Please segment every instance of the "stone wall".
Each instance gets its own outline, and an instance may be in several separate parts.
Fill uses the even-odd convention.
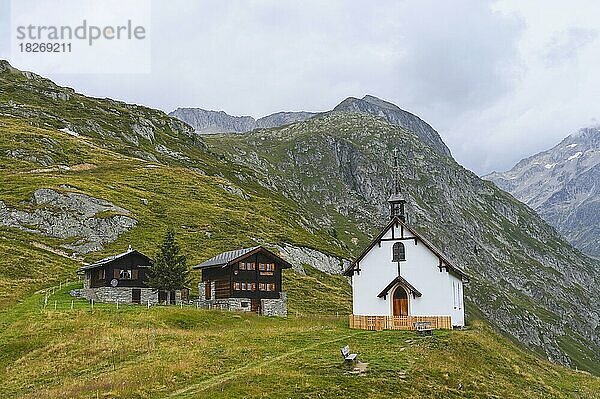
[[[215,309],[232,311],[249,312],[251,311],[251,298],[231,298],[215,299],[205,300],[205,292],[204,283],[199,283],[199,288],[200,296],[198,300],[194,301],[197,307],[207,309]],[[267,316],[287,316],[287,294],[281,291],[279,299],[261,299],[261,314]],[[214,289],[214,285],[210,288]],[[214,299],[214,291],[212,294]]]
[[[287,316],[287,294],[281,291],[279,299],[261,299],[261,314],[267,316],[278,316],[283,317]]]
[[[212,299],[210,300],[202,299],[195,301],[198,307],[208,309],[216,309],[234,311],[251,312],[251,300],[247,298],[225,298],[223,299]]]
[[[92,272],[88,270],[84,272],[84,283],[83,288],[85,289],[89,289],[91,286],[91,282]]]
[[[78,298],[81,298],[100,303],[112,303],[127,304],[132,304],[132,290],[137,287],[109,287],[87,288],[84,282],[84,288],[70,291],[71,295]],[[140,288],[140,304],[145,305],[149,304],[154,305],[160,304],[158,298],[159,298],[157,290],[150,288]],[[175,290],[175,303],[171,303],[178,305],[182,303],[182,294],[181,290]],[[167,304],[170,298],[167,294]]]
[[[206,300],[206,287],[204,282],[200,282],[198,285],[199,291],[199,299],[202,300]],[[215,298],[216,293],[215,292],[215,281],[211,281],[210,290],[211,288],[211,298]]]

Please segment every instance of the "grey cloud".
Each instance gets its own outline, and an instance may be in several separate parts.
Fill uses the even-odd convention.
[[[405,55],[398,64],[398,73],[404,76],[404,89],[410,89],[413,103],[425,105],[437,105],[437,108],[455,112],[468,107],[470,111],[474,108],[485,107],[512,89],[518,64],[517,41],[521,32],[522,24],[517,18],[491,11],[490,2],[476,1],[463,1],[441,2],[430,1],[426,3],[420,2],[404,16],[409,25],[403,24],[401,29],[404,40],[400,43]]]
[[[366,93],[378,96],[420,116],[438,130],[459,162],[479,173],[501,168],[526,155],[529,150],[546,148],[571,129],[599,114],[596,87],[600,87],[594,65],[595,33],[574,23],[555,26],[545,18],[532,29],[532,16],[540,14],[537,8],[518,1],[502,0],[503,6],[496,1],[476,0],[435,1],[431,0],[285,0],[235,0],[221,1],[157,0],[152,2],[152,74],[109,74],[50,75],[51,79],[90,95],[120,99],[170,111],[178,107],[194,106],[256,117],[283,110],[321,111],[331,108],[347,96],[363,97]],[[547,68],[539,53],[523,50],[521,45],[532,37],[536,43],[534,49],[544,48],[544,57],[555,60],[586,56],[578,71],[565,62],[565,68]],[[556,4],[545,6],[548,13],[557,16],[575,6]],[[569,26],[574,27],[555,37],[556,31]],[[563,125],[555,123],[559,113]]]
[[[548,66],[556,66],[574,58],[579,50],[594,41],[598,36],[598,30],[575,27],[571,27],[560,34],[553,37],[548,45],[543,57]]]

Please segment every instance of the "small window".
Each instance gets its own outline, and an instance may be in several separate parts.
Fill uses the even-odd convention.
[[[234,285],[234,290],[239,291],[240,289],[240,284],[239,282],[235,282]]]
[[[125,270],[121,270],[120,273],[119,278],[123,280],[131,280],[132,278],[132,273],[130,269],[123,269]]]
[[[98,280],[104,280],[105,278],[105,269],[99,269],[98,272],[97,276]]]
[[[276,287],[274,283],[260,283],[260,290],[263,291],[275,291],[275,287]]]
[[[395,262],[405,261],[406,260],[405,247],[403,243],[399,242],[398,242],[393,245],[393,257],[392,261]]]
[[[253,262],[240,262],[239,269],[240,270],[249,270],[247,271],[255,270],[255,263]]]

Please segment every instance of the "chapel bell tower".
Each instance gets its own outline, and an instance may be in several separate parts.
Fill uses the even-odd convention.
[[[402,222],[406,222],[405,207],[406,201],[400,193],[399,182],[399,172],[398,157],[398,153],[397,149],[394,149],[393,162],[394,160],[394,189],[391,195],[388,200],[388,202],[390,205],[390,220],[397,216]]]

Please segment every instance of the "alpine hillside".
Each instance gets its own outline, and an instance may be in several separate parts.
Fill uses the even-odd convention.
[[[494,182],[497,186],[507,191],[532,208],[543,218],[552,225],[571,243],[585,253],[600,258],[600,126],[593,126],[582,129],[567,137],[554,147],[520,161],[510,170],[502,173],[494,172],[483,177]]]
[[[600,280],[597,261],[581,255],[523,203],[466,170],[420,135],[369,111],[332,111],[279,127],[259,128],[247,133],[199,135],[194,128],[157,110],[108,99],[87,97],[33,73],[21,71],[0,60],[0,276],[0,396],[9,398],[170,397],[348,397],[349,393],[372,397],[598,397],[600,380],[586,372],[567,369],[561,363],[600,374],[598,311]],[[289,317],[279,319],[196,308],[91,305],[70,296],[68,291],[82,287],[74,271],[81,265],[133,247],[152,256],[167,227],[173,227],[190,266],[231,248],[265,245],[284,256],[295,268],[284,271],[283,286],[288,295]],[[349,282],[339,274],[348,260],[357,255],[388,217],[385,202],[391,186],[391,155],[396,148],[401,156],[402,185],[409,204],[410,223],[421,229],[472,276],[467,293],[469,328],[464,331],[436,331],[433,337],[417,338],[413,332],[349,330],[346,315],[351,311]],[[369,366],[368,373],[359,377],[345,372],[339,348],[349,344]],[[199,275],[194,272],[193,296]]]
[[[283,192],[310,212],[319,224],[330,229],[332,235],[348,243],[352,254],[360,250],[388,219],[387,199],[392,187],[392,154],[395,148],[399,151],[401,166],[401,186],[408,202],[409,222],[430,235],[435,243],[473,277],[465,292],[474,313],[486,317],[499,329],[531,349],[562,363],[598,371],[600,343],[598,303],[600,296],[598,262],[581,254],[528,207],[500,189],[457,164],[450,156],[443,155],[413,132],[390,123],[383,117],[360,113],[334,111],[304,122],[273,129],[257,130],[247,134],[206,136],[205,140],[210,149],[214,148],[233,162],[259,171],[265,184]]]

